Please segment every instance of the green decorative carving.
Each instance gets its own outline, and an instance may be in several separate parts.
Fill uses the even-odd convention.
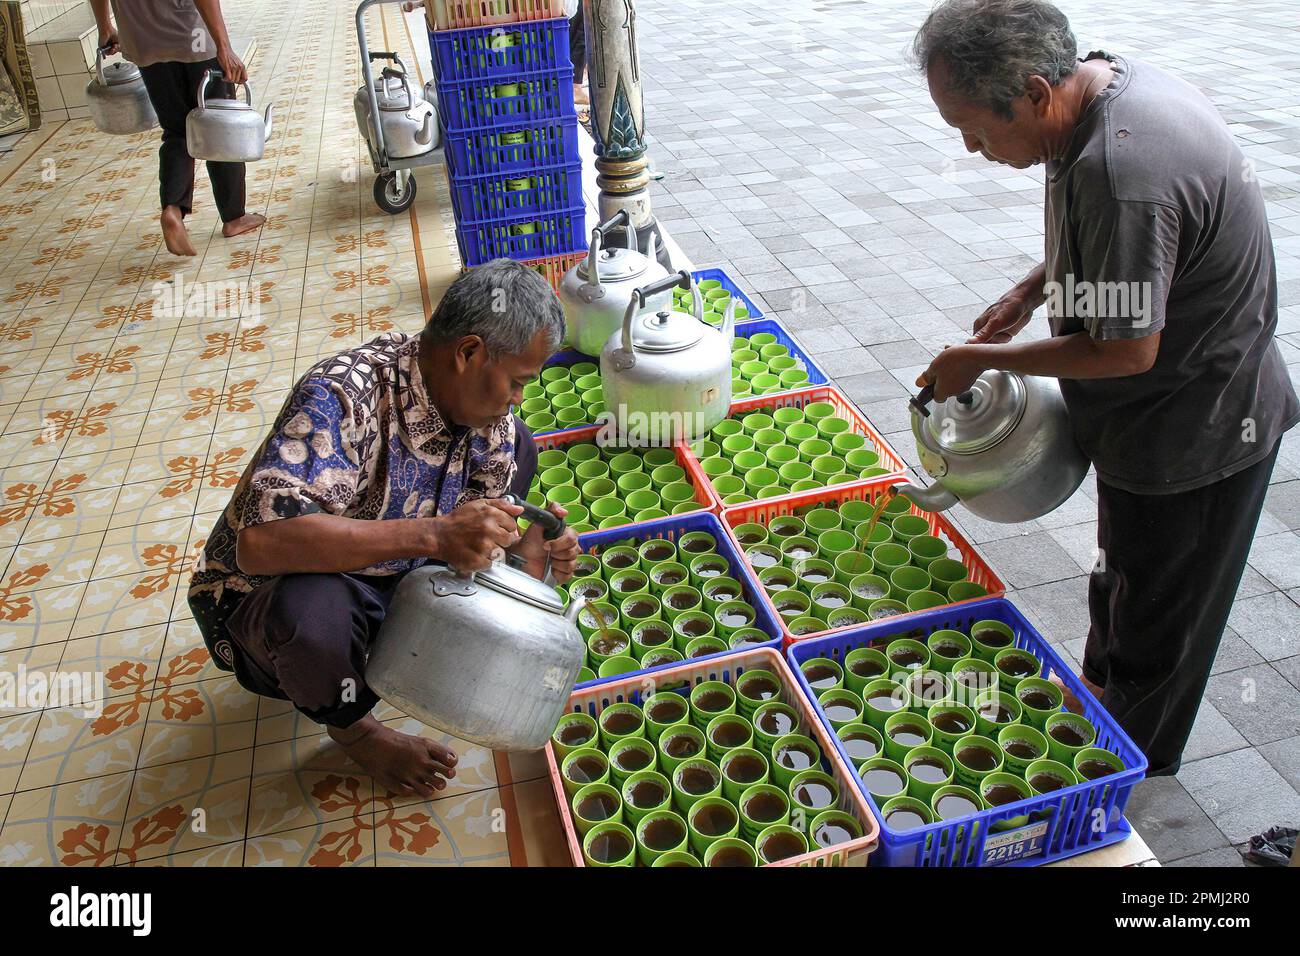
[[[598,155],[615,160],[628,160],[636,158],[644,154],[646,148],[637,130],[629,99],[625,90],[621,75],[617,85],[612,107],[607,140],[602,141],[597,130],[596,150]]]

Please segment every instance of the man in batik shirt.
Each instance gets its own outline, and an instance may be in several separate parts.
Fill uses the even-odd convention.
[[[457,755],[438,743],[396,732],[369,713],[379,699],[363,681],[365,658],[401,576],[433,558],[465,572],[483,569],[509,551],[540,579],[548,559],[558,581],[570,577],[578,544],[573,532],[547,543],[536,525],[521,536],[515,520],[522,510],[501,500],[508,491],[525,497],[536,469],[537,454],[531,435],[510,411],[565,334],[562,310],[550,287],[536,272],[509,260],[497,260],[465,274],[453,283],[421,334],[391,333],[319,362],[297,382],[266,439],[255,453],[209,539],[191,582],[188,600],[214,661],[255,693],[287,700],[326,729],[354,760],[394,793],[432,795],[453,775]]]

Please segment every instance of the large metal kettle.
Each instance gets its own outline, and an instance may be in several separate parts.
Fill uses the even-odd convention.
[[[569,696],[587,649],[575,622],[586,601],[575,597],[566,609],[554,588],[505,563],[497,561],[486,570],[464,576],[442,564],[429,564],[408,573],[395,589],[387,615],[370,652],[365,673],[366,685],[394,707],[430,726],[494,750],[527,751],[543,748],[567,707]],[[544,538],[553,539],[563,531],[563,520],[548,512],[517,501],[531,519],[544,525]]]
[[[653,234],[648,256],[636,249],[636,234],[627,211],[623,209],[593,229],[587,256],[568,271],[562,279],[558,293],[565,314],[568,344],[587,354],[598,355],[611,334],[620,327],[633,290],[666,278],[670,274],[656,259]],[[606,247],[603,240],[618,227],[626,230],[628,248]],[[655,309],[671,307],[671,298],[666,292],[649,300],[650,307]]]
[[[976,516],[998,523],[1020,523],[1043,516],[1062,504],[1080,487],[1090,464],[1074,440],[1067,411],[1057,380],[990,369],[978,378],[970,390],[929,409],[934,389],[928,385],[911,401],[912,427],[922,467],[936,481],[927,488],[905,483],[896,490],[926,511],[943,511],[960,502]]]
[[[95,75],[86,86],[86,103],[90,118],[99,131],[114,135],[127,135],[147,131],[158,125],[157,118],[138,67],[132,62],[123,59],[104,67],[104,49],[96,49]]]
[[[711,326],[704,321],[702,297],[689,272],[684,270],[632,291],[620,328],[611,334],[600,353],[600,368],[606,405],[618,426],[619,444],[633,446],[664,445],[703,436],[728,415],[731,399],[731,346],[735,323],[734,298],[729,304],[720,329]],[[692,291],[694,316],[664,308],[644,311],[648,303],[679,285]]]
[[[205,91],[210,81],[224,78],[220,70],[205,70],[198,88],[197,107],[189,112],[186,118],[186,144],[189,155],[196,159],[221,162],[250,162],[262,159],[265,145],[271,134],[273,105],[267,105],[264,116],[253,109],[249,83],[238,84],[244,87],[244,99],[218,97],[206,98]]]
[[[432,151],[440,145],[438,118],[435,107],[412,88],[406,72],[386,67],[375,81],[375,95],[387,156],[391,159],[413,158]],[[363,127],[370,143],[377,143],[367,106],[366,116],[367,126]],[[357,96],[365,96],[366,89],[363,84]]]

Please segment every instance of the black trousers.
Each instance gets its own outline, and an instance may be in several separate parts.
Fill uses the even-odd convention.
[[[194,159],[187,153],[185,123],[188,113],[197,106],[197,91],[205,69],[220,69],[215,59],[192,63],[168,61],[142,67],[141,74],[162,131],[162,142],[159,150],[161,207],[178,206],[184,215],[191,213],[194,184]],[[224,224],[245,215],[245,163],[208,162],[207,167],[218,212]],[[207,96],[233,97],[236,91],[232,85],[219,81],[209,84]]]
[[[367,654],[385,618],[392,595],[404,574],[370,575],[339,573],[282,574],[260,585],[242,600],[224,625],[233,647],[235,675],[243,687],[259,695],[291,701],[299,711],[318,723],[344,728],[367,715],[379,699],[363,680]],[[521,498],[526,497],[537,468],[537,451],[527,426],[515,418],[516,472],[508,490]]]
[[[1120,490],[1099,480],[1099,561],[1089,581],[1090,628],[1083,661],[1083,676],[1106,689],[1101,702],[1148,757],[1150,776],[1177,773],[1248,557],[1280,442],[1266,457],[1248,468],[1206,487],[1169,495],[1142,495]]]

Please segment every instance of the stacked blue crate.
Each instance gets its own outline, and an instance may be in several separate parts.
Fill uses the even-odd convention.
[[[430,31],[430,41],[459,248],[464,266],[472,267],[501,256],[529,262],[574,256],[586,249],[585,206],[580,185],[582,180],[567,19],[561,18],[466,29]]]

